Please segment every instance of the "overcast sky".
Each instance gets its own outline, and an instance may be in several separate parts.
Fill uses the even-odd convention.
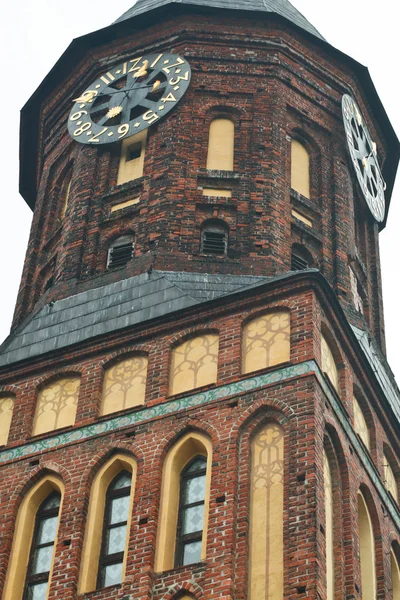
[[[1,297],[0,342],[8,336],[28,238],[32,213],[18,193],[18,168],[19,111],[73,39],[108,25],[134,4],[134,0],[92,0],[80,3],[57,0],[18,0],[18,2],[3,2],[1,7],[0,46],[1,77],[4,90],[0,96],[0,113],[2,122],[1,171],[0,271],[3,282]],[[398,38],[399,33],[396,4],[393,0],[382,0],[378,3],[374,0],[336,0],[330,3],[319,0],[293,0],[293,5],[302,12],[331,44],[368,67],[379,94],[398,136],[400,136],[399,99],[400,95]],[[397,350],[400,328],[398,315],[400,240],[398,226],[400,219],[400,178],[399,176],[392,199],[388,223],[380,238],[388,354],[389,363],[400,381],[400,354]]]

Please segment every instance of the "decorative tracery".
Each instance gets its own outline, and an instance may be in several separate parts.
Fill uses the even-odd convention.
[[[214,334],[205,334],[191,339],[174,348],[172,357],[171,370],[170,394],[175,394],[215,382],[217,378],[218,348],[219,344],[218,335]]]
[[[245,325],[243,332],[243,354],[242,367],[243,373],[248,373],[260,369],[272,366],[290,360],[290,315],[289,311],[284,311],[277,313],[271,313],[256,318]]]
[[[105,371],[103,393],[102,414],[107,414],[142,404],[144,403],[145,395],[148,359],[143,356],[135,356],[119,362]]]
[[[67,426],[73,425],[75,421],[80,384],[80,377],[70,377],[55,381],[42,389],[39,393],[33,434],[35,435]]]

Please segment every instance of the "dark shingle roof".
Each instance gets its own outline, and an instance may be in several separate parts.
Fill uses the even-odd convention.
[[[310,22],[287,0],[188,0],[138,0],[136,4],[122,15],[116,22],[120,22],[169,4],[176,4],[226,9],[231,10],[238,10],[278,14],[297,26],[319,38],[325,40]]]

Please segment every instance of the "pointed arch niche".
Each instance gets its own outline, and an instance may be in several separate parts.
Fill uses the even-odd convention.
[[[327,600],[334,600],[335,584],[334,555],[334,519],[333,506],[334,504],[333,491],[332,472],[327,452],[324,447],[324,480],[325,502],[325,526],[326,564]]]
[[[326,375],[337,392],[339,393],[339,375],[337,366],[332,349],[332,345],[328,341],[325,335],[321,332],[321,359],[322,369],[325,375]]]
[[[88,593],[96,590],[97,586],[98,575],[103,533],[107,492],[111,483],[123,470],[130,473],[132,477],[127,524],[126,525],[126,537],[122,568],[122,581],[124,580],[126,567],[127,553],[136,480],[137,466],[136,460],[132,457],[124,454],[116,454],[103,465],[94,478],[91,491],[87,519],[78,588],[78,594]]]
[[[155,571],[160,572],[174,568],[176,561],[176,547],[180,497],[181,475],[187,465],[196,457],[205,457],[207,462],[205,484],[205,495],[203,519],[203,531],[201,545],[201,560],[205,560],[207,547],[207,535],[210,498],[212,451],[211,440],[200,432],[190,432],[173,445],[166,457],[163,468],[159,522],[155,563]]]
[[[249,585],[248,596],[249,600],[283,600],[283,529],[284,455],[284,429],[276,423],[268,423],[256,434],[252,441],[251,451],[250,525],[249,548]]]
[[[363,600],[376,600],[376,568],[374,535],[372,522],[365,498],[360,490],[358,493],[358,518],[359,532],[360,554],[361,579],[362,589],[362,596]]]
[[[61,500],[58,515],[58,520],[56,533],[54,538],[53,553],[48,580],[49,588],[51,584],[55,555],[55,549],[57,545],[58,530],[62,511],[62,504],[64,493],[64,486],[61,480],[57,477],[53,475],[46,475],[29,490],[25,495],[21,503],[18,513],[14,531],[14,536],[4,591],[3,600],[14,600],[22,598],[24,590],[27,574],[27,569],[35,528],[36,516],[42,504],[49,496],[55,492],[61,495]]]

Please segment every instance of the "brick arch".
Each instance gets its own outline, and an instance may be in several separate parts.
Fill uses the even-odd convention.
[[[45,375],[37,379],[35,387],[36,391],[40,391],[49,384],[53,383],[64,377],[66,378],[71,377],[77,376],[81,377],[85,371],[85,367],[77,365],[72,368],[59,369],[54,373],[50,375]]]
[[[169,431],[159,443],[154,453],[154,461],[160,464],[162,464],[166,456],[170,450],[182,437],[191,432],[196,432],[209,437],[214,451],[218,446],[220,439],[219,433],[216,428],[205,422],[192,418],[188,418],[181,421],[175,431]]]
[[[44,460],[21,479],[10,494],[9,501],[9,506],[14,506],[12,514],[14,519],[15,518],[21,504],[21,503],[26,495],[40,480],[45,478],[50,475],[59,478],[66,488],[71,484],[71,479],[69,471],[62,466],[55,462]]]
[[[302,144],[309,154],[310,158],[310,168],[312,168],[311,162],[313,154],[318,159],[323,153],[323,149],[313,136],[309,133],[303,128],[296,125],[294,125],[287,131],[287,135],[290,136],[292,140],[297,140],[301,144]]]
[[[163,596],[161,600],[178,600],[187,594],[194,598],[192,600],[200,600],[203,596],[203,589],[196,583],[192,581],[185,581],[179,584],[176,584],[169,589],[167,593]]]
[[[138,444],[131,439],[127,442],[118,442],[118,444],[113,443],[110,441],[107,447],[103,451],[92,458],[86,466],[81,475],[80,480],[79,487],[85,489],[88,494],[89,492],[93,481],[96,475],[103,465],[107,463],[115,454],[125,454],[131,458],[136,460],[138,469],[138,477],[140,477],[144,463],[144,455],[143,451]]]
[[[22,390],[20,386],[15,385],[11,384],[13,385],[1,385],[0,388],[0,397],[5,397],[3,396],[11,395],[15,397],[17,397],[19,393],[22,393]]]
[[[101,359],[97,363],[98,366],[104,369],[115,364],[121,360],[137,355],[147,356],[153,351],[153,347],[149,344],[139,344],[134,346],[128,346],[125,348],[117,350]]]
[[[212,334],[220,335],[220,331],[215,327],[209,327],[202,325],[189,328],[183,330],[179,332],[170,338],[169,344],[171,349],[172,349],[189,340],[198,336]]]

